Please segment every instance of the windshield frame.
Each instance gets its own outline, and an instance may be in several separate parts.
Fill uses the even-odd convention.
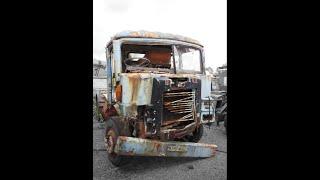
[[[122,38],[114,41],[118,41],[121,47],[123,44],[127,44],[146,45],[171,45],[172,49],[173,63],[174,68],[172,73],[177,74],[205,74],[204,67],[204,62],[205,64],[203,50],[203,46],[196,44],[186,42],[175,40],[164,39],[150,38]],[[200,68],[201,72],[196,71],[194,72],[185,72],[181,71],[177,72],[176,70],[175,55],[176,57],[175,50],[172,48],[177,48],[174,46],[182,46],[192,48],[200,51]],[[123,53],[120,53],[120,57],[119,58],[121,59],[119,63],[123,64],[122,63],[122,59],[121,54]],[[161,68],[159,68],[159,71],[161,71]]]
[[[175,74],[204,74],[204,63],[203,54],[203,50],[202,48],[198,48],[193,46],[184,45],[176,44],[177,45],[172,45],[173,52],[173,56],[174,68]],[[199,59],[200,61],[199,60],[200,66],[200,71],[185,70],[181,70],[177,71],[176,66],[176,61],[175,57],[177,56],[181,57],[175,53],[178,53],[178,49],[177,46],[188,48],[191,48],[199,51],[200,55]],[[182,60],[181,60],[182,62],[184,61]]]

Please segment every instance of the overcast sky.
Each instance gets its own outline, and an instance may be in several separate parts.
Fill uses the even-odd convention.
[[[93,0],[93,58],[101,60],[106,60],[105,55],[105,47],[111,36],[121,31],[128,30],[138,30],[155,31],[182,35],[190,37],[199,41],[204,45],[206,60],[206,67],[211,66],[213,69],[227,62],[227,50],[226,43],[227,37],[226,16],[227,12],[226,7],[226,0]]]

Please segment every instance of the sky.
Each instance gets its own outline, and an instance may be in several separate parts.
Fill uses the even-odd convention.
[[[226,0],[93,0],[93,58],[106,61],[105,52],[106,44],[114,34],[126,30],[139,30],[154,31],[182,35],[198,40],[204,46],[206,62],[206,66],[215,69],[227,62],[227,11]]]

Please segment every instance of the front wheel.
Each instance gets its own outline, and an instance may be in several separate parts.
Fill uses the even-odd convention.
[[[200,125],[192,134],[189,138],[190,143],[191,142],[195,142],[195,143],[199,142],[203,135],[203,133],[204,129],[202,124],[200,124]]]
[[[108,156],[109,161],[115,166],[120,166],[124,164],[126,159],[125,157],[117,154],[114,151],[117,140],[120,135],[120,122],[112,118],[111,118],[106,121],[106,128],[105,141],[105,145],[107,150]]]

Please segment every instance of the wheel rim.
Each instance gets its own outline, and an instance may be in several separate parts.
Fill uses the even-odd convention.
[[[105,141],[105,145],[108,153],[111,154],[115,151],[114,150],[116,140],[116,136],[114,130],[110,129],[112,130],[109,130],[106,136]]]

